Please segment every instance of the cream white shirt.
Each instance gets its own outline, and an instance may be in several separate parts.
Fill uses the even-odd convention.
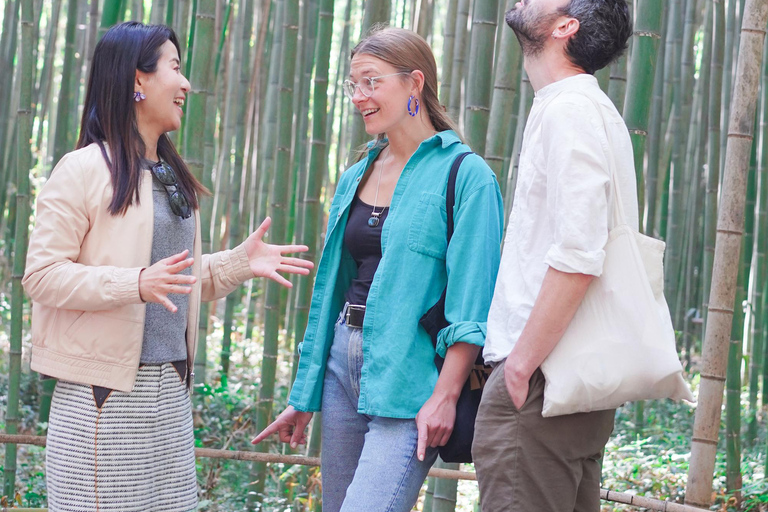
[[[484,357],[487,362],[501,361],[510,353],[524,328],[541,287],[544,276],[549,267],[564,272],[601,276],[605,256],[604,249],[613,220],[613,203],[610,173],[614,166],[628,224],[636,228],[638,224],[637,196],[632,147],[626,125],[610,99],[605,95],[592,75],[580,74],[548,85],[537,92],[525,128],[513,206],[509,219],[500,267],[488,319]]]

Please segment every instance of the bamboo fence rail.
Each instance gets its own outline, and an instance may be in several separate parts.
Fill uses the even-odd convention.
[[[270,453],[250,452],[201,448],[195,448],[197,458],[209,458],[248,461],[255,461],[265,463],[278,463],[316,467],[320,465],[320,458],[294,455],[286,455]],[[601,489],[601,499],[617,503],[629,505],[648,510],[662,512],[699,512],[703,509],[671,502],[603,489]],[[0,434],[0,444],[34,445],[44,447],[46,443],[46,436]],[[451,480],[463,480],[476,481],[476,473],[438,468],[432,468],[428,476]],[[11,509],[15,512],[22,510],[37,511],[42,511],[47,509]],[[0,512],[6,511],[0,508]]]

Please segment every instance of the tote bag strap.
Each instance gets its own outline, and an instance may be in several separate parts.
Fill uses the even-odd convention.
[[[613,198],[613,228],[627,223],[624,205],[618,182],[617,167],[614,153],[610,148],[610,144],[611,138],[608,129],[608,123],[606,119],[601,105],[595,99],[588,95],[585,95],[594,105],[603,122],[604,132],[608,146],[605,151],[608,162],[609,172],[609,178],[611,182],[611,191]]]

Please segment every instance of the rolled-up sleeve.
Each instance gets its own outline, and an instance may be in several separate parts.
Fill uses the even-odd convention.
[[[460,203],[457,190],[457,206],[454,210],[454,233],[446,253],[447,287],[445,313],[449,326],[439,331],[436,352],[444,358],[447,348],[458,342],[484,346],[487,328],[487,318],[499,265],[503,222],[503,206],[499,187],[490,169],[477,156],[469,156],[464,162],[461,172],[475,172],[484,177],[475,187],[468,190]]]
[[[543,120],[542,132],[549,135],[542,137],[547,179],[547,210],[554,237],[544,261],[550,267],[563,272],[601,276],[605,255],[604,249],[608,236],[608,209],[610,178],[610,169],[607,157],[607,140],[597,107],[586,97],[579,95],[570,95],[565,99],[559,99],[557,108],[550,108]]]

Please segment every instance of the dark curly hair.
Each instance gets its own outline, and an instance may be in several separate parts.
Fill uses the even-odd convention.
[[[626,0],[571,0],[568,5],[558,10],[561,15],[572,17],[579,21],[579,29],[569,40],[566,46],[566,53],[570,60],[586,72],[592,74],[608,65],[620,56],[627,48],[627,42],[632,33],[632,20]]]

